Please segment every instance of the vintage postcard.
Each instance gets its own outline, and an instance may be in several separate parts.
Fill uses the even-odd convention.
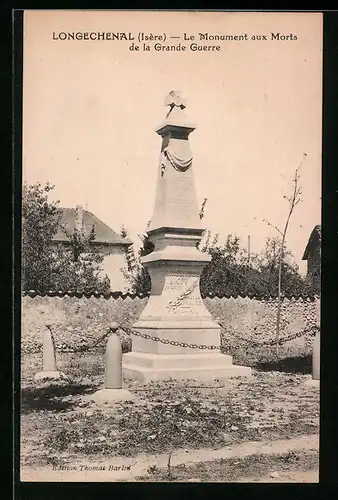
[[[319,481],[319,431],[322,103],[322,13],[34,10],[23,12],[23,127],[21,361],[20,480],[24,482],[301,482],[314,483]]]

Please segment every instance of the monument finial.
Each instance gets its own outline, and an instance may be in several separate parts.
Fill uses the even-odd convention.
[[[190,133],[197,127],[191,122],[187,118],[185,111],[186,105],[186,101],[181,92],[176,90],[171,90],[167,95],[164,101],[165,105],[170,108],[166,114],[164,122],[155,130],[159,135],[163,137],[174,130],[176,135],[178,134],[186,139]]]
[[[177,91],[171,90],[165,99],[165,104],[166,106],[170,106],[170,112],[174,107],[178,107],[182,109],[186,108],[186,103],[180,91]]]

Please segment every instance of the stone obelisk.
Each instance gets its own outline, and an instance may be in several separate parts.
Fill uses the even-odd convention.
[[[200,274],[205,264],[210,260],[210,255],[198,251],[197,246],[204,230],[201,224],[194,182],[189,134],[195,130],[195,125],[189,122],[185,113],[185,102],[179,92],[171,91],[164,102],[170,108],[163,124],[155,131],[163,138],[159,164],[155,206],[148,232],[149,238],[154,245],[154,251],[141,259],[150,274],[152,284],[151,293],[147,304],[139,319],[133,326],[136,331],[174,342],[174,345],[134,336],[132,341],[133,351],[123,355],[123,369],[125,375],[145,382],[153,380],[172,378],[209,380],[241,375],[250,375],[250,368],[233,365],[231,356],[223,355],[218,350],[198,349],[196,345],[220,346],[220,327],[212,319],[201,298],[199,286]],[[192,347],[182,347],[178,343],[185,343]]]

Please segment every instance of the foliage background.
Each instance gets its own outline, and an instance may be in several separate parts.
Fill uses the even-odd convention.
[[[109,293],[110,283],[107,276],[102,276],[101,267],[104,258],[98,246],[92,244],[95,237],[94,227],[88,235],[76,230],[70,235],[64,227],[69,241],[68,245],[52,243],[53,238],[61,224],[61,212],[58,202],[49,202],[49,193],[55,187],[47,183],[43,186],[39,183],[32,185],[24,184],[23,191],[22,280],[23,290],[36,290],[40,292],[53,291],[68,291]],[[279,237],[267,238],[264,249],[258,254],[250,253],[235,234],[229,234],[225,244],[219,245],[219,236],[206,229],[198,246],[200,251],[208,253],[212,260],[204,267],[200,280],[200,288],[203,296],[214,295],[218,296],[253,295],[277,296],[278,287],[278,270],[281,241]],[[147,231],[150,221],[144,231],[128,249],[126,257],[127,269],[124,276],[129,283],[131,293],[149,293],[151,286],[149,274],[141,262],[141,258],[154,250]],[[318,281],[301,276],[290,250],[284,245],[282,271],[282,296],[302,295],[312,296],[320,293]],[[128,237],[128,230],[122,225],[120,232],[121,236]],[[200,217],[203,218],[206,201],[205,198],[200,211]]]
[[[63,228],[68,237],[68,244],[53,244],[53,238],[61,226],[61,218],[62,212],[59,208],[59,202],[52,202],[47,198],[54,187],[47,182],[44,186],[39,183],[32,185],[25,183],[23,187],[22,200],[22,214],[23,218],[22,231],[22,290],[37,290],[41,292],[52,290],[61,291],[76,290],[81,292],[88,291],[108,292],[110,288],[109,278],[102,275],[100,265],[103,261],[103,255],[98,247],[92,244],[95,237],[94,229],[88,235],[81,231],[68,234],[66,228]]]
[[[218,242],[218,235],[206,230],[198,247],[200,251],[208,253],[211,257],[211,261],[204,267],[200,279],[200,289],[203,296],[215,295],[220,297],[242,295],[277,297],[278,289],[278,276],[279,254],[281,247],[281,241],[279,237],[267,238],[265,246],[259,254],[249,254],[247,249],[241,246],[242,242],[237,236],[232,234],[228,235],[226,243],[222,246]],[[284,245],[284,259],[282,265],[282,296],[288,297],[302,295],[312,297],[320,294],[319,280],[300,275],[298,267],[290,250]],[[128,277],[131,285],[131,291],[138,293],[148,293],[152,287],[148,272],[141,264],[141,257],[151,252],[153,248],[146,231],[139,236],[140,244],[137,248],[135,244],[129,247],[127,258]],[[123,234],[127,235],[125,228]]]

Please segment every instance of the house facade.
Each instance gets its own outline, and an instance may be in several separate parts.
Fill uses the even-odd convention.
[[[82,232],[88,236],[93,232],[95,236],[91,244],[97,245],[105,257],[101,265],[101,273],[108,276],[110,280],[111,291],[119,291],[126,292],[129,288],[129,284],[122,270],[127,270],[126,261],[126,254],[128,247],[133,243],[127,238],[121,237],[91,212],[86,210],[79,205],[75,208],[61,208],[62,213],[59,230],[52,240],[57,244],[69,244],[71,235],[77,230]]]
[[[321,225],[316,225],[313,230],[310,236],[302,258],[302,260],[307,260],[307,277],[313,281],[319,291],[320,290],[321,274]]]

